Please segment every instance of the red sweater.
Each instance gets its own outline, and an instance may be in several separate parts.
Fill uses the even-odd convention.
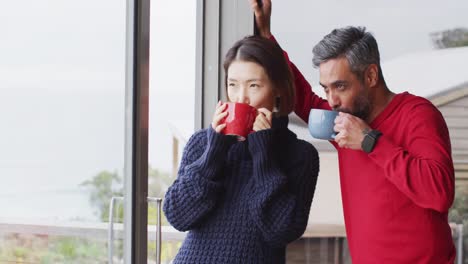
[[[370,125],[373,129],[377,129],[383,133],[370,155],[360,150],[343,149],[334,144],[338,151],[342,199],[346,229],[352,261],[356,264],[367,263],[426,263],[440,264],[453,263],[456,254],[447,217],[448,211],[454,199],[454,172],[449,134],[444,118],[435,106],[429,101],[406,92],[396,95],[390,103]],[[327,101],[314,94],[310,85],[292,62],[289,63],[295,77],[296,91],[296,114],[307,122],[311,108],[331,109]]]

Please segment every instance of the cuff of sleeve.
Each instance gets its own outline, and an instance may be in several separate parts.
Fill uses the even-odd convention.
[[[251,154],[259,155],[262,156],[266,156],[270,148],[274,135],[274,130],[272,129],[265,129],[267,130],[262,130],[251,134],[248,136],[248,140],[249,144],[248,144]]]
[[[229,147],[237,141],[236,137],[232,136],[225,135],[220,133],[217,133],[211,126],[208,130],[207,134],[208,138],[208,145],[207,152],[217,154],[225,152],[229,149]]]
[[[278,43],[276,39],[273,35],[272,33],[269,38],[270,40],[276,43]]]
[[[249,150],[252,156],[254,165],[254,176],[256,179],[256,183],[264,188],[269,189],[273,189],[277,186],[283,184],[285,179],[278,170],[276,166],[276,162],[272,152],[272,144],[275,139],[275,129],[266,129],[253,133],[248,136],[248,144]]]
[[[283,54],[286,59],[289,64],[290,62],[290,60],[287,52],[283,50]],[[271,36],[268,38],[272,41],[279,45],[279,44],[276,39],[273,35],[272,33]]]
[[[216,132],[215,130],[210,127],[207,130],[206,137],[207,135],[207,146],[204,151],[203,155],[198,159],[198,161],[189,166],[188,166],[187,170],[194,168],[202,169],[204,172],[204,177],[209,178],[215,177],[217,169],[222,165],[224,160],[231,145],[237,141],[235,137],[231,136],[227,136]]]

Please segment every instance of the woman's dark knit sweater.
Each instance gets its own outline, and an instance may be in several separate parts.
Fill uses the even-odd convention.
[[[233,137],[216,133],[213,129],[201,130],[191,137],[185,148],[177,179],[168,190],[165,197],[164,210],[167,219],[176,229],[189,232],[175,259],[174,264],[183,263],[285,263],[285,246],[302,235],[306,227],[319,169],[319,160],[317,151],[311,144],[298,139],[294,133],[287,129],[288,117],[273,118],[273,128],[250,134],[246,141],[239,142]]]

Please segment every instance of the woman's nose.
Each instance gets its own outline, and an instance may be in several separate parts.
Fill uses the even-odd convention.
[[[244,103],[249,104],[249,100],[250,102],[247,92],[244,90],[246,89],[241,89],[240,93],[238,95],[237,100],[236,102],[240,103]]]

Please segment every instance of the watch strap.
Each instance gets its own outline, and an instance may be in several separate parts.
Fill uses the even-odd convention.
[[[362,143],[361,148],[364,152],[369,153],[373,150],[376,144],[378,139],[382,134],[380,131],[376,130],[368,130],[363,133],[365,133],[364,138]]]

